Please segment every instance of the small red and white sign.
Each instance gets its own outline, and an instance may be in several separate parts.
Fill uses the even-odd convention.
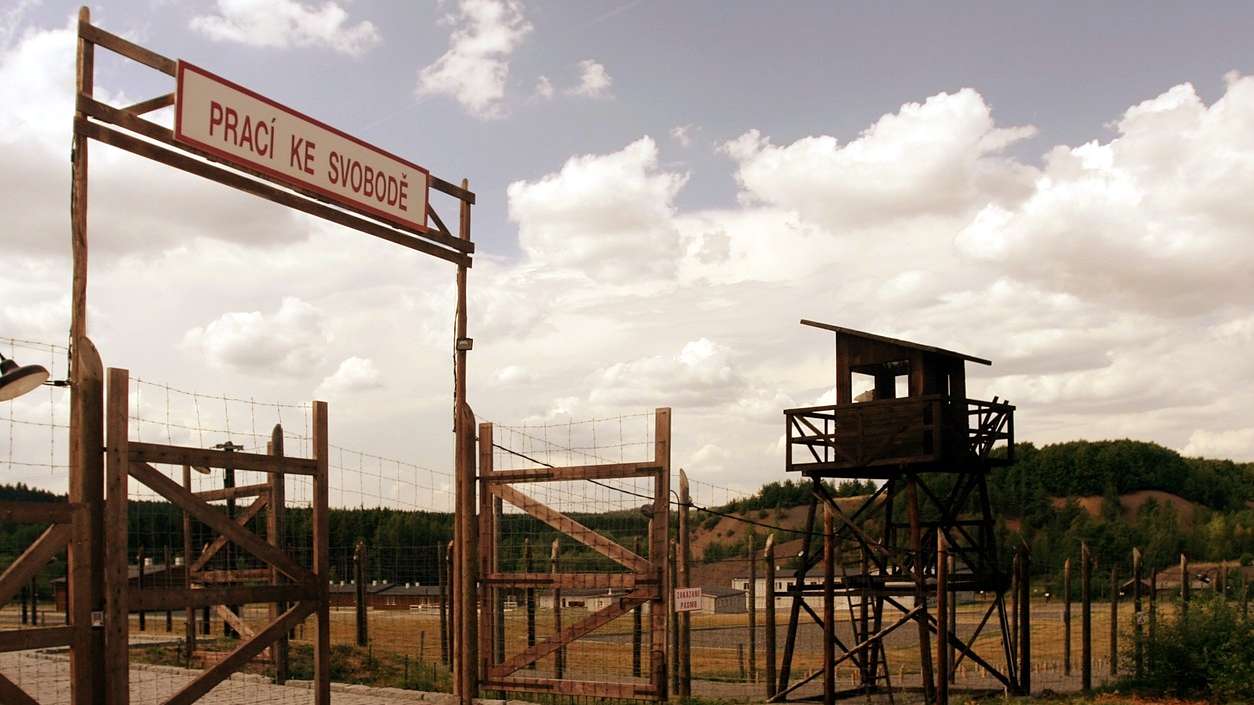
[[[257,171],[289,185],[313,191],[345,207],[423,233],[427,232],[426,215],[430,175],[426,169],[375,147],[187,62],[178,62],[174,139],[238,166]]]
[[[695,588],[677,588],[674,592],[674,611],[678,612],[697,611],[701,610],[702,594],[701,588],[697,587]]]

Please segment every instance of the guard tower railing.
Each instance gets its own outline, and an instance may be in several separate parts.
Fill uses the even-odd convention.
[[[967,470],[970,462],[1001,464],[1013,461],[1014,443],[1013,406],[1000,400],[953,399],[938,395],[922,396],[790,409],[785,411],[787,432],[786,470],[810,474],[888,479],[903,465],[930,471]],[[992,453],[997,445],[1005,445],[1005,453]]]

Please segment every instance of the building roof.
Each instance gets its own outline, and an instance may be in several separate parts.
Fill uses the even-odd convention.
[[[437,585],[414,585],[392,584],[388,588],[378,591],[378,594],[382,594],[386,596],[438,596],[441,588]]]
[[[739,596],[747,594],[745,590],[719,586],[701,586],[702,596],[722,597]]]
[[[329,589],[329,593],[355,593],[356,589],[356,583],[344,581],[342,582],[330,582]],[[374,594],[388,589],[395,584],[386,581],[384,582],[373,582],[365,586],[367,594]]]
[[[935,354],[959,358],[976,363],[991,366],[992,362],[986,359],[963,353],[889,337],[806,319],[801,319],[800,324],[826,330],[843,335],[851,336]]]

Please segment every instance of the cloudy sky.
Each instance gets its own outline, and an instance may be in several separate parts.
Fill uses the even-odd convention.
[[[768,4],[469,0],[434,3],[158,0],[92,5],[94,22],[170,56],[192,61],[475,189],[476,260],[470,275],[471,403],[481,419],[539,424],[674,407],[675,462],[707,481],[742,488],[782,477],[782,409],[831,399],[831,336],[797,325],[803,316],[949,347],[995,360],[994,367],[973,369],[972,395],[1016,402],[1020,437],[1039,442],[1127,437],[1157,441],[1190,454],[1254,459],[1254,284],[1254,75],[1247,42],[1254,9],[1244,4],[1150,10],[1140,3],[1004,6],[867,3]],[[92,148],[90,332],[108,364],[174,387],[262,400],[330,400],[335,443],[436,468],[450,467],[452,266],[94,144]],[[0,199],[5,217],[0,291],[0,336],[64,343],[68,327],[69,253],[68,197],[75,4],[7,2],[0,16]],[[97,95],[118,106],[172,90],[164,77],[98,53]]]

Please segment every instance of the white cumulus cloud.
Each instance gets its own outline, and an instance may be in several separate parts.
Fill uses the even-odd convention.
[[[324,348],[330,340],[321,311],[316,307],[295,297],[285,297],[274,314],[264,314],[259,311],[226,313],[208,324],[191,329],[184,336],[183,343],[186,348],[200,351],[209,363],[216,367],[254,374],[276,371],[284,374],[306,375],[325,358]]]
[[[372,359],[353,356],[343,360],[334,373],[323,379],[318,388],[320,392],[334,396],[342,395],[370,389],[376,389],[383,386],[381,376]]]
[[[448,95],[457,100],[467,112],[480,118],[497,118],[504,115],[503,99],[509,72],[509,58],[533,28],[524,16],[522,3],[513,0],[461,0],[457,17],[450,19],[455,28],[451,35],[449,49],[432,64],[419,72],[418,91],[419,95]]]
[[[576,85],[567,90],[567,94],[594,98],[606,98],[611,96],[612,79],[604,66],[595,60],[586,59],[578,62],[578,66],[580,74],[579,81]]]
[[[295,0],[216,0],[216,14],[198,15],[191,20],[190,27],[215,41],[225,41],[266,48],[323,47],[352,56],[359,56],[380,43],[381,38],[375,26],[369,21],[351,22],[347,11],[339,3],[329,1],[316,6],[304,4]]]

